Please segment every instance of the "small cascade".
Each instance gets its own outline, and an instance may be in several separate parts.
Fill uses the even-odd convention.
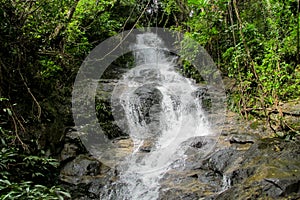
[[[230,177],[229,177],[225,174],[223,174],[222,187],[221,193],[222,192],[230,188],[231,186],[231,181]]]
[[[119,125],[128,133],[134,144],[132,153],[118,166],[119,178],[116,182],[106,186],[106,192],[102,194],[101,199],[138,200],[152,200],[159,199],[160,180],[166,172],[176,166],[184,166],[185,159],[186,141],[190,140],[195,137],[208,136],[212,134],[209,127],[209,123],[201,106],[201,99],[192,94],[196,93],[197,88],[193,82],[179,74],[174,68],[176,57],[167,53],[168,50],[164,48],[163,41],[152,33],[144,33],[137,36],[135,47],[137,49],[134,53],[136,67],[127,72],[119,82],[114,91],[112,104],[121,106],[124,112],[121,117],[124,122]],[[145,152],[140,149],[147,144],[149,151]],[[115,112],[115,116],[120,114]]]

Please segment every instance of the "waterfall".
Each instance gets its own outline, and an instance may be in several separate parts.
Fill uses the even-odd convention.
[[[118,180],[111,184],[106,186],[106,191],[102,194],[101,199],[138,200],[150,200],[159,199],[160,180],[167,171],[174,168],[183,166],[186,158],[185,152],[187,148],[187,141],[193,138],[211,135],[209,124],[201,105],[201,99],[195,95],[197,88],[193,81],[182,76],[175,68],[175,63],[176,57],[170,54],[164,47],[163,41],[154,33],[146,33],[137,35],[134,54],[135,62],[135,67],[125,74],[119,81],[113,93],[112,105],[121,105],[123,113],[113,113],[120,125],[128,134],[133,141],[134,146],[132,152],[117,168],[119,175]],[[142,146],[147,146],[148,151],[142,151]]]

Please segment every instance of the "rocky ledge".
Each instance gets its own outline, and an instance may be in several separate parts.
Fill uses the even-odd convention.
[[[242,199],[300,199],[300,142],[299,138],[292,140],[287,140],[276,138],[261,138],[262,132],[266,133],[265,126],[261,125],[253,127],[253,122],[240,121],[234,113],[228,113],[227,120],[222,128],[223,130],[213,151],[206,155],[201,155],[188,157],[184,168],[176,169],[167,172],[161,180],[160,199],[164,200],[191,199]],[[64,186],[69,189],[72,195],[72,199],[99,199],[105,185],[109,182],[113,182],[118,179],[118,173],[115,169],[111,169],[96,159],[90,156],[81,144],[78,138],[78,133],[72,132],[67,135],[65,145],[61,155],[61,160],[62,166],[60,178]],[[119,156],[124,156],[132,151],[132,141],[127,137],[121,137],[114,140],[120,152]],[[205,142],[194,143],[191,147],[194,151],[202,151],[210,144],[209,139]],[[151,151],[151,145],[146,144],[140,148],[141,153],[146,153]]]

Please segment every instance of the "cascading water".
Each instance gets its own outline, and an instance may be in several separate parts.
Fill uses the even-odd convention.
[[[184,166],[186,157],[185,153],[186,149],[186,141],[192,138],[211,135],[209,124],[201,105],[201,101],[195,94],[197,88],[193,82],[179,74],[175,69],[175,57],[167,53],[167,49],[164,49],[162,40],[153,33],[146,33],[138,35],[134,55],[136,67],[126,73],[115,88],[113,95],[112,105],[121,105],[124,114],[115,113],[114,116],[123,116],[119,119],[119,124],[129,135],[132,140],[134,145],[132,153],[118,166],[119,179],[111,185],[106,185],[106,190],[100,199],[141,200],[150,200],[159,199],[160,180],[167,171],[173,168]],[[140,150],[147,145],[147,151]]]

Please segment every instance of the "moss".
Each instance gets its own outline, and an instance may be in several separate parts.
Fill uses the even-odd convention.
[[[300,173],[300,161],[294,161],[278,159],[272,163],[266,163],[262,165],[257,169],[255,174],[247,179],[246,181],[249,185],[250,184],[254,182],[258,182],[262,180],[267,178],[284,179],[294,178],[298,176],[299,177],[300,176],[299,171]]]
[[[259,121],[255,121],[250,124],[250,128],[254,130],[257,129],[260,124]]]

